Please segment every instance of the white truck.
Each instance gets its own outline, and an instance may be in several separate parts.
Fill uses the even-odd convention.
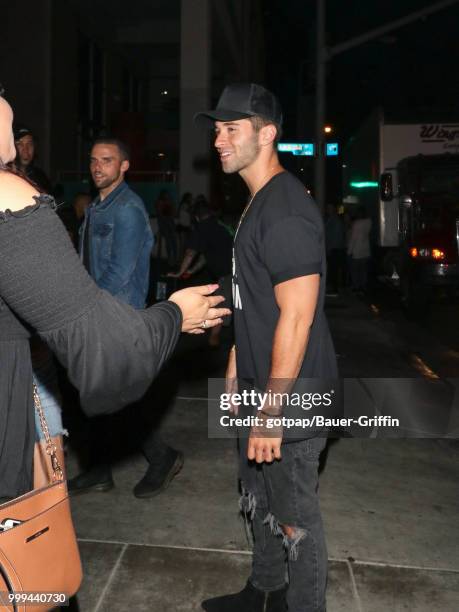
[[[349,142],[343,153],[343,193],[346,201],[356,201],[365,208],[372,221],[373,257],[377,268],[400,286],[404,300],[409,307],[418,308],[426,304],[434,287],[441,286],[453,291],[459,289],[459,123],[398,123],[387,119],[380,109],[373,113]]]

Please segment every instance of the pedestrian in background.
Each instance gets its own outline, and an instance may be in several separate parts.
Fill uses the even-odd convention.
[[[192,265],[198,254],[203,255],[212,282],[218,282],[221,292],[225,298],[225,307],[232,308],[231,283],[232,255],[233,236],[225,225],[220,222],[204,196],[200,195],[196,200],[194,208],[195,226],[191,233],[183,260],[177,273],[170,273],[169,276],[179,278],[191,270]],[[210,330],[208,344],[215,349],[220,345],[221,326],[216,326]],[[228,320],[224,323],[229,324]]]
[[[330,204],[326,206],[325,234],[327,258],[327,282],[329,289],[327,295],[334,296],[338,295],[339,290],[343,288],[346,275],[346,252],[345,229],[342,217],[339,215],[335,206]]]
[[[182,197],[178,208],[176,220],[176,227],[178,243],[178,249],[179,257],[182,258],[184,254],[186,246],[192,227],[192,207],[193,197],[191,192],[186,192]]]
[[[160,239],[164,237],[167,253],[168,264],[171,266],[175,265],[177,261],[177,238],[174,217],[175,219],[175,213],[174,204],[170,195],[167,190],[162,190],[160,193],[155,206],[157,217]]]
[[[86,268],[100,288],[104,289],[120,300],[138,309],[145,307],[149,284],[150,257],[153,241],[149,220],[142,200],[129,187],[124,180],[125,174],[129,168],[129,152],[125,144],[116,139],[100,139],[93,144],[90,160],[91,175],[99,194],[86,211],[80,238],[80,256]],[[114,486],[111,465],[116,449],[116,429],[113,417],[99,417],[90,423],[90,468],[69,481],[69,491],[73,494],[94,491],[108,491]],[[142,447],[150,466],[145,475],[134,488],[134,494],[138,497],[146,497],[158,493],[165,488],[183,466],[183,454],[166,445],[153,430]]]
[[[23,125],[15,125],[13,129],[14,131],[14,137],[17,154],[14,164],[15,168],[24,175],[35,185],[39,188],[41,192],[48,194],[52,192],[52,186],[50,181],[45,172],[40,168],[35,165],[36,149],[36,144],[34,136],[31,130],[27,127]]]
[[[371,220],[366,215],[365,207],[360,206],[357,210],[351,225],[348,241],[347,252],[349,259],[351,283],[352,290],[356,292],[363,292],[367,289],[369,263],[371,254],[370,243]]]

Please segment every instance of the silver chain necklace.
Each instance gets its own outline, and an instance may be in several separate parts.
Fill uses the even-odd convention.
[[[236,230],[234,238],[234,242],[236,240],[238,233],[240,227],[251,205],[253,200],[257,193],[256,191],[254,195],[253,195],[244,209],[239,220]]]
[[[269,172],[267,176],[266,175],[266,179],[263,183],[255,192],[250,199],[248,203],[244,209],[239,220],[236,230],[233,243],[235,242],[241,225],[254,199],[260,190],[277,174],[284,171],[282,168],[279,172],[271,174]],[[271,173],[274,168],[270,168]]]

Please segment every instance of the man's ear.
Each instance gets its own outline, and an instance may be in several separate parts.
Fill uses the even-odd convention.
[[[129,160],[123,160],[121,164],[121,169],[123,172],[127,172],[129,170],[130,164]]]
[[[260,131],[260,143],[263,147],[273,143],[277,135],[277,131],[276,127],[272,124],[267,125],[262,127]]]

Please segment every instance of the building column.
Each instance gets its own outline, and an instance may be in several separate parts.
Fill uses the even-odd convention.
[[[180,167],[179,188],[180,194],[189,191],[196,195],[201,193],[209,198],[210,184],[210,165],[209,161],[210,147],[209,133],[196,127],[193,122],[194,113],[210,108],[211,54],[211,33],[210,29],[211,15],[211,0],[181,0],[181,32],[180,65]]]

